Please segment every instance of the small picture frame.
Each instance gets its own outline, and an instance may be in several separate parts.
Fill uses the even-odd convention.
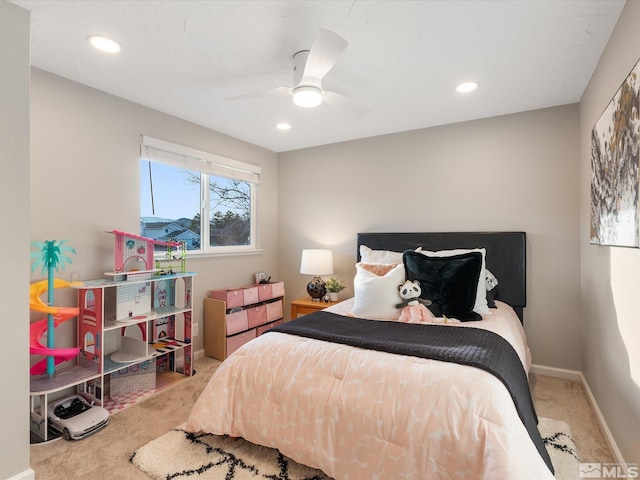
[[[266,272],[256,272],[255,275],[255,283],[258,284],[262,281],[265,280],[266,280],[267,276]]]

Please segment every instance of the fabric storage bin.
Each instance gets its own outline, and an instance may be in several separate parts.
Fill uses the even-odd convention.
[[[245,299],[243,290],[239,289],[232,290],[211,290],[208,297],[215,299],[225,301],[227,309],[238,307],[245,305],[244,300]]]
[[[272,302],[266,304],[266,315],[267,321],[273,321],[279,319],[283,317],[283,304],[281,299],[276,301]]]
[[[258,337],[259,336],[270,329],[283,323],[282,319],[279,320],[271,323],[269,323],[261,326],[256,329],[257,333]]]
[[[267,310],[265,305],[258,305],[260,306],[253,307],[246,310],[247,312],[249,328],[253,328],[263,324],[267,322]]]
[[[238,334],[233,336],[227,337],[226,342],[226,355],[228,356],[249,341],[255,338],[257,334],[255,328],[246,332]]]
[[[230,313],[226,315],[227,329],[227,335],[232,335],[239,332],[249,329],[247,310],[241,310],[239,311]]]
[[[273,298],[272,289],[272,285],[270,284],[260,284],[257,286],[258,290],[259,301],[263,301],[268,300]]]
[[[271,284],[272,294],[272,298],[275,298],[280,297],[285,295],[284,281],[278,281],[280,282],[275,282]]]
[[[259,302],[259,298],[258,289],[257,287],[248,287],[250,288],[245,288],[242,290],[244,299],[244,305],[249,305],[254,304]]]

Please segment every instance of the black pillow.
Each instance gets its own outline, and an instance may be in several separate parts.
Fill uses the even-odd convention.
[[[411,250],[403,252],[403,259],[407,280],[418,280],[422,289],[421,298],[433,301],[429,308],[436,317],[444,316],[457,319],[461,321],[473,321],[482,319],[481,315],[473,311],[482,264],[482,254],[478,252],[472,252],[456,255],[443,257],[427,256]]]

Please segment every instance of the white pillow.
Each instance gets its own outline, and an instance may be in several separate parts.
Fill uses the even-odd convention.
[[[482,264],[477,287],[475,304],[474,305],[473,311],[479,314],[491,314],[488,305],[486,297],[486,258],[486,248],[466,249],[458,249],[434,251],[423,250],[420,246],[415,251],[427,256],[436,257],[444,257],[462,254],[472,252],[480,252],[482,255]]]
[[[365,264],[403,264],[402,252],[398,252],[383,250],[374,250],[364,245],[360,245],[360,261]]]
[[[405,269],[403,263],[395,265],[380,265],[388,268],[385,274],[379,275],[374,271],[370,271],[370,266],[363,263],[356,264],[356,274],[354,280],[354,302],[351,313],[356,317],[371,319],[398,320],[401,310],[394,307],[401,302],[398,287],[405,282]]]

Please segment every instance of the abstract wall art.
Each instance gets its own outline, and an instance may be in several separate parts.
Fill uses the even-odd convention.
[[[634,67],[597,121],[592,131],[591,140],[591,224],[590,235],[592,244],[634,247],[640,247],[639,182],[640,106],[640,60]]]

